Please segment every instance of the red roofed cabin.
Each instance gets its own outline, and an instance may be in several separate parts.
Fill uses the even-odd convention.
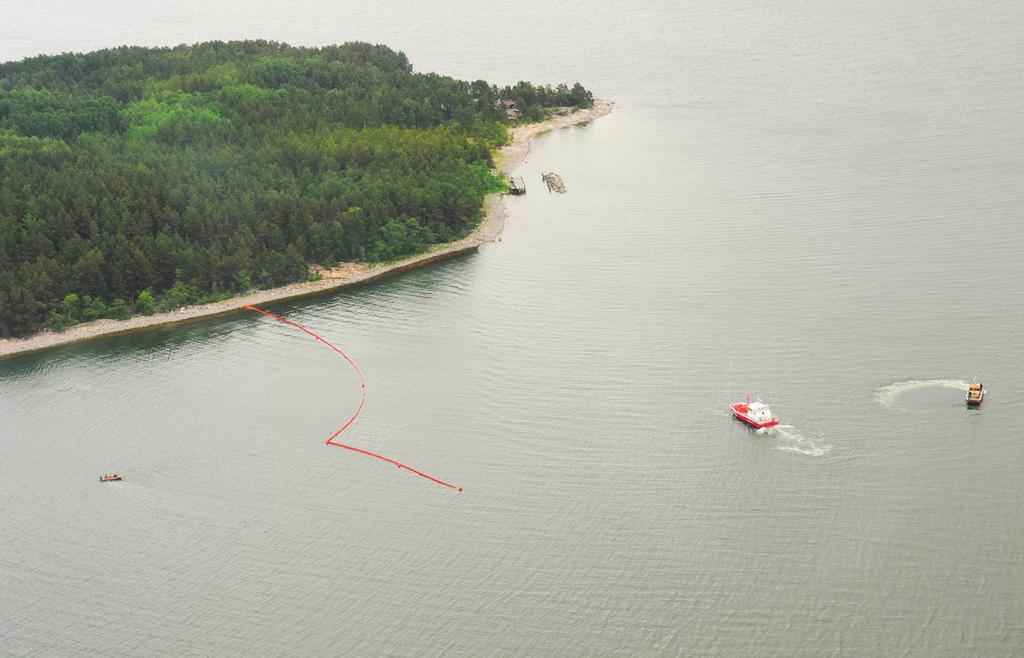
[[[495,106],[500,109],[504,109],[508,118],[513,121],[517,120],[520,116],[520,111],[518,110],[516,101],[510,99],[508,100],[498,101]]]

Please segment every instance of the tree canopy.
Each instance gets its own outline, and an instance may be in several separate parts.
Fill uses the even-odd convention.
[[[309,265],[394,259],[464,235],[480,220],[483,196],[503,185],[492,171],[491,149],[506,141],[508,117],[498,101],[511,98],[537,118],[552,106],[591,106],[593,96],[580,85],[537,86],[524,82],[501,88],[481,80],[467,82],[431,73],[416,73],[404,54],[379,45],[356,43],[305,49],[268,41],[208,42],[171,48],[124,47],[90,53],[35,57],[0,65],[0,336],[23,335],[49,327],[60,329],[82,320],[153,312],[309,278]]]

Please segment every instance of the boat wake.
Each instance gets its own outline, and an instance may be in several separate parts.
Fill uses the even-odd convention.
[[[777,425],[756,430],[757,434],[769,436],[778,439],[780,443],[774,449],[793,452],[811,456],[822,456],[829,452],[834,446],[817,439],[808,438],[799,433],[788,431],[793,429],[793,425]]]
[[[952,389],[967,392],[968,382],[962,380],[946,379],[930,379],[928,380],[911,380],[896,382],[880,388],[875,391],[875,399],[885,407],[893,409],[904,409],[898,405],[898,398],[903,394],[910,391],[931,388],[939,388]]]

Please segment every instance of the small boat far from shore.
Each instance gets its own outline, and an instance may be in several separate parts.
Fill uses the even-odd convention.
[[[110,475],[104,475],[99,478],[101,482],[121,481],[123,479],[120,475],[115,473]]]
[[[982,383],[973,380],[969,385],[966,395],[966,405],[970,408],[976,408],[980,406],[983,400],[985,392]]]

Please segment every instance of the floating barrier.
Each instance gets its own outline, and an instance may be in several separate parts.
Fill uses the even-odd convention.
[[[251,305],[246,305],[245,309],[259,313],[300,330],[332,349],[348,362],[356,372],[359,378],[361,396],[359,404],[352,416],[333,434],[326,441],[326,445],[338,447],[369,456],[394,465],[400,469],[404,469],[442,486],[461,492],[462,488],[439,479],[388,457],[363,449],[335,441],[335,439],[353,424],[359,415],[365,403],[366,397],[366,386],[362,371],[354,361],[343,351],[307,328],[280,316]]]

